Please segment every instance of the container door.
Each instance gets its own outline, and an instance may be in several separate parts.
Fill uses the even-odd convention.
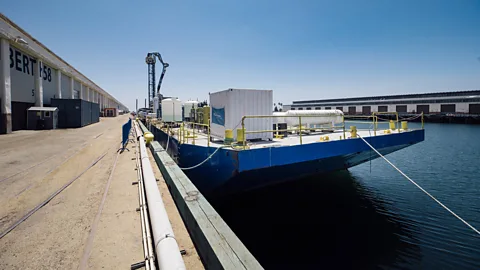
[[[407,105],[397,105],[396,108],[396,112],[401,113],[406,113],[407,111]]]
[[[371,113],[371,106],[362,106],[362,114],[366,115],[370,115]]]
[[[429,105],[417,105],[417,113],[421,113],[423,112],[425,114],[429,114]]]
[[[356,107],[354,106],[350,106],[352,107],[348,107],[348,114],[353,115],[357,114],[356,113]]]
[[[480,114],[480,104],[469,104],[469,113],[472,114]]]
[[[387,112],[388,110],[388,106],[378,106],[378,112]]]
[[[444,113],[455,113],[456,108],[455,105],[456,104],[442,104],[441,107],[441,112]]]

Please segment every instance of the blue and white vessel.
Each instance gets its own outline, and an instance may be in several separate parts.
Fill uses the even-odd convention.
[[[237,123],[235,129],[226,129],[227,139],[212,134],[213,124],[209,121],[207,125],[184,123],[177,127],[150,125],[150,129],[156,140],[161,144],[203,194],[212,196],[223,195],[271,185],[305,176],[346,169],[379,157],[365,142],[364,139],[382,154],[386,155],[424,140],[424,129],[408,129],[406,122],[401,123],[397,120],[386,124],[383,129],[379,128],[382,123],[377,121],[377,117],[373,115],[368,119],[372,123],[369,129],[358,129],[345,125],[343,113],[335,110],[331,112],[341,119],[340,123],[330,122],[331,117],[327,117],[329,123],[312,124],[308,117],[313,115],[317,122],[325,116],[315,116],[315,111],[306,111],[302,114],[293,114],[290,118],[300,122],[298,126],[292,125],[284,132],[273,132],[271,124],[280,116],[274,116],[269,106],[270,115],[248,115],[248,109],[238,110],[242,115],[246,111]],[[270,128],[261,130],[249,128],[246,123],[250,120],[260,120],[269,119]],[[228,104],[218,109],[213,102],[211,112],[229,114]],[[262,140],[249,139],[247,134],[261,134],[268,133],[270,138]],[[238,134],[238,138],[228,138],[230,133]],[[215,123],[224,124],[229,121],[220,121],[216,118]],[[226,146],[225,141],[229,142],[233,140],[232,144]],[[285,117],[283,121],[288,122],[289,117]],[[273,136],[281,133],[287,136]],[[222,115],[226,119],[230,116]]]

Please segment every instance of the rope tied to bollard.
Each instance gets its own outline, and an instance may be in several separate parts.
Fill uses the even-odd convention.
[[[412,183],[423,192],[436,202],[443,208],[446,210],[466,225],[475,232],[480,235],[480,231],[478,230],[458,215],[441,202],[423,188],[408,176],[385,157],[376,149],[361,136],[357,134],[367,145],[381,157],[390,165],[395,169],[403,176]]]

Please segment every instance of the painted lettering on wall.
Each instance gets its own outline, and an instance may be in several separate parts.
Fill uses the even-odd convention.
[[[10,48],[10,68],[33,76],[35,75],[34,70],[34,64],[38,61],[30,57],[15,49]],[[39,68],[39,73],[43,80],[50,82],[52,81],[52,72],[51,68],[43,64]]]

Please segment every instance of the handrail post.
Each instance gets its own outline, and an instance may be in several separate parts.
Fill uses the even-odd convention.
[[[424,114],[422,110],[421,117],[421,122],[422,120],[421,126],[423,130],[424,128]]]
[[[182,122],[179,128],[178,132],[178,136],[179,144],[182,144],[182,132],[183,122]]]
[[[345,131],[346,133],[345,128],[345,117],[346,116],[342,115],[343,129],[343,139],[346,139],[346,136]]]
[[[299,116],[299,132],[300,142],[301,146],[303,144],[302,137],[302,127],[301,116]]]
[[[207,128],[208,136],[208,140],[207,145],[209,148],[210,144],[210,138],[211,140],[210,133],[210,123],[208,123]]]
[[[195,123],[192,124],[193,130],[193,135],[191,136],[193,136],[192,140],[192,144],[195,145]]]
[[[398,125],[399,120],[399,116],[397,111],[396,113],[396,128],[398,133],[400,133]]]
[[[245,128],[244,121],[246,117],[247,116],[243,116],[242,119],[242,125],[243,141],[243,148],[245,151],[246,147],[246,139]]]

